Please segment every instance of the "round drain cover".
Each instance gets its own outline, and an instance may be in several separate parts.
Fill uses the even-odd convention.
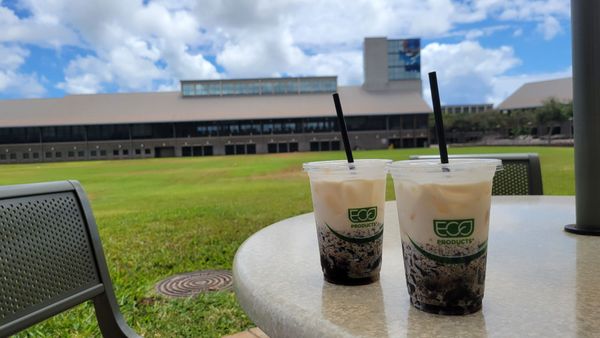
[[[173,276],[162,281],[157,284],[156,287],[157,292],[170,297],[188,297],[197,295],[198,293],[205,292],[227,290],[231,289],[233,283],[231,271],[225,270],[200,270],[202,271],[197,271]]]

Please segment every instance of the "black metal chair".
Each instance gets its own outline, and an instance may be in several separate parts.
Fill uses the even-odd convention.
[[[500,159],[503,165],[503,169],[495,174],[493,182],[492,195],[543,195],[543,189],[540,163],[538,155],[533,153],[520,153],[516,154],[483,154],[453,155],[449,156],[450,159],[479,158],[487,158]],[[413,160],[430,159],[439,159],[439,156],[433,155],[414,155],[409,158]]]
[[[0,187],[0,337],[8,336],[84,302],[92,299],[102,336],[107,337],[139,337],[126,323],[118,307],[91,207],[80,184],[75,181],[56,182]]]

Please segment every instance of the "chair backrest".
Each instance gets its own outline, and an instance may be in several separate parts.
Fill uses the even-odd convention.
[[[36,184],[20,185],[0,187],[0,337],[8,336],[75,306],[89,300],[93,300],[100,328],[104,336],[117,337],[136,337],[135,331],[128,327],[119,311],[90,205],[79,183],[75,181],[64,181]]]
[[[492,195],[543,195],[543,189],[540,163],[538,155],[533,153],[520,153],[518,154],[484,154],[452,155],[448,158],[492,158],[502,160],[503,170],[497,172],[493,179]],[[439,159],[439,156],[431,155],[412,155],[409,159]]]

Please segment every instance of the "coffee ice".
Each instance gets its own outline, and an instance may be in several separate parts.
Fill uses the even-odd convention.
[[[371,162],[362,163],[358,160],[350,170],[345,162],[346,170],[320,170],[310,171],[311,162],[304,166],[310,174],[312,196],[320,254],[321,266],[326,280],[333,283],[350,285],[365,284],[378,280],[381,264],[383,236],[386,179],[385,164],[391,161],[377,160],[370,160]]]
[[[411,302],[416,307],[424,311],[441,314],[466,314],[478,311],[481,307],[484,292],[492,181],[498,162],[471,162],[476,160],[469,162],[458,163],[446,173],[440,168],[432,172],[419,172],[417,168],[411,168],[416,172],[396,175],[398,171],[391,170],[393,174],[405,267],[406,280]],[[406,166],[402,170],[410,170]]]

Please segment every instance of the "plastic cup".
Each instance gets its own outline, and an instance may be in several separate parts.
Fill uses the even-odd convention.
[[[421,310],[435,314],[460,315],[478,312],[481,308],[484,291],[492,184],[493,177],[496,171],[501,168],[501,161],[493,159],[451,159],[448,164],[421,160],[395,162],[389,166],[394,182],[402,244],[406,279],[411,304]]]
[[[378,280],[381,265],[384,219],[385,194],[387,167],[391,160],[372,160],[357,160],[353,163],[342,161],[327,161],[306,163],[302,166],[309,176],[317,231],[321,265],[325,280],[335,284],[352,285],[367,284]]]

